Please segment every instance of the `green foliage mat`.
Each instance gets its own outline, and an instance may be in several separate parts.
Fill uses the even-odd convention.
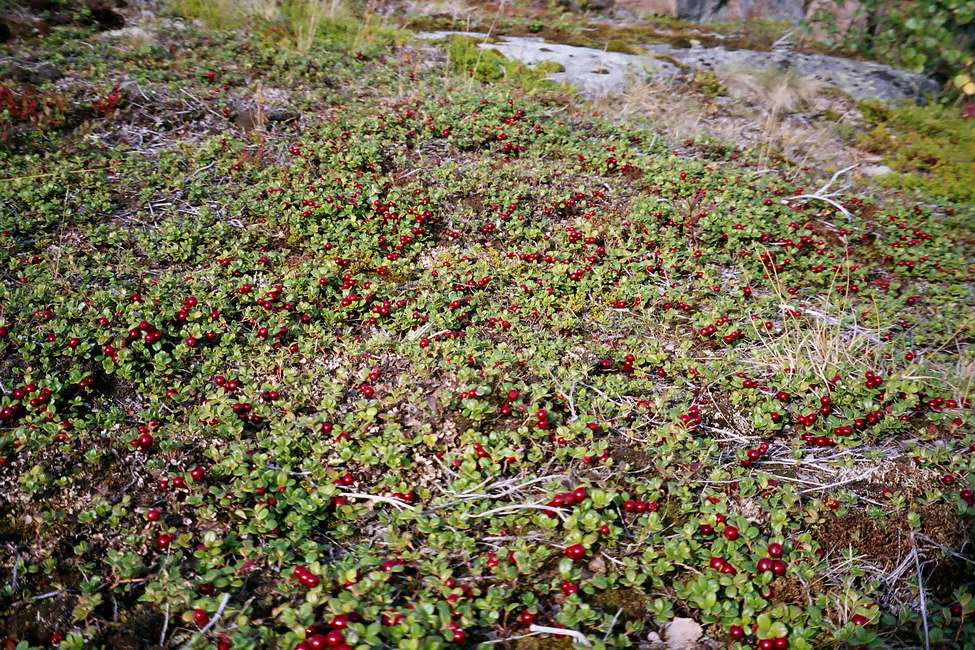
[[[589,116],[586,104],[517,78],[484,86],[475,79],[498,79],[508,62],[478,56],[461,40],[449,45],[450,59],[426,46],[401,47],[399,35],[359,28],[300,54],[287,27],[261,22],[246,30],[209,33],[177,25],[122,45],[70,27],[23,47],[62,69],[65,79],[30,91],[11,81],[3,100],[0,205],[0,627],[12,645],[116,648],[168,646],[420,648],[468,645],[531,634],[533,624],[575,631],[578,637],[537,634],[506,647],[636,646],[676,617],[695,619],[716,643],[798,648],[922,644],[959,648],[973,638],[969,536],[972,524],[972,225],[928,204],[854,196],[808,199],[822,179],[755,172],[752,153],[700,140],[673,150],[650,131]],[[971,197],[957,182],[945,191],[960,202]]]

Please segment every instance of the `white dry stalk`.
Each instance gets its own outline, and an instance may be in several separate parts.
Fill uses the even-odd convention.
[[[557,628],[532,624],[529,628],[530,632],[541,633],[563,636],[570,636],[578,643],[588,648],[593,646],[586,636],[581,632],[562,628]]]
[[[512,485],[516,479],[509,479],[498,481],[492,484],[482,493],[476,491],[482,489],[489,478],[476,486],[470,491],[458,494],[454,493],[458,498],[445,504],[439,504],[428,509],[427,512],[442,509],[468,501],[487,498],[498,499],[508,496],[536,483],[557,479],[566,478],[566,474],[553,474],[538,477],[517,485]],[[505,488],[503,492],[497,493],[490,492],[497,488]]]
[[[870,479],[877,470],[877,468],[872,468],[867,470],[861,475],[835,483],[827,485],[822,485],[815,487],[802,490],[798,493],[802,494],[827,490],[830,490],[840,486],[865,480]]]
[[[806,307],[784,304],[778,305],[782,311],[799,311],[807,315],[815,317],[824,321],[830,325],[839,327],[843,325],[842,321],[837,317]],[[851,330],[857,334],[862,336],[877,345],[881,344],[880,339],[875,336],[868,330],[854,323],[846,326]]]
[[[165,609],[165,615],[164,624],[161,632],[160,639],[159,643],[160,647],[165,647],[165,640],[168,629],[170,616],[170,605],[171,604],[167,603]]]
[[[415,510],[415,507],[397,498],[366,494],[362,493],[343,492],[339,495],[346,498],[371,500],[373,501],[387,503],[401,509]]]
[[[216,612],[210,622],[190,639],[187,643],[182,646],[181,650],[189,650],[196,641],[204,636],[219,620],[230,598],[230,593],[226,592],[223,596]]]
[[[840,211],[851,221],[853,220],[853,216],[847,209],[837,202],[826,196],[815,194],[802,194],[780,201],[784,205],[802,199],[818,200],[827,203],[831,205]]]
[[[610,623],[606,632],[603,637],[602,642],[605,643],[609,637],[617,622],[619,617],[623,610],[623,608],[619,608]]]
[[[523,509],[535,509],[553,513],[560,517],[563,521],[567,520],[563,509],[554,507],[539,503],[540,504],[517,504],[499,507],[490,510],[475,514],[465,513],[462,516],[466,519],[480,518],[497,514],[511,514]]]
[[[926,601],[922,576],[920,560],[916,545],[913,532],[911,532],[910,537],[913,555],[915,563],[917,575],[921,614],[924,632],[924,642],[925,650],[930,650],[930,642],[926,606]]]

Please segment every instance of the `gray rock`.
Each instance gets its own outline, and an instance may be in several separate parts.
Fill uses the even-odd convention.
[[[631,75],[655,78],[669,78],[677,75],[680,71],[674,64],[650,57],[546,42],[540,38],[529,37],[513,38],[505,37],[498,42],[478,44],[480,48],[496,50],[507,57],[531,66],[544,61],[550,61],[560,64],[565,70],[548,75],[549,80],[563,82],[577,87],[584,95],[597,96],[624,91]]]
[[[797,24],[804,18],[805,11],[802,0],[676,0],[676,13],[678,17],[699,22],[743,22],[759,19],[782,21]]]
[[[815,54],[768,52],[748,50],[729,50],[722,47],[698,48],[679,48],[664,44],[649,44],[642,47],[651,52],[668,56],[691,68],[718,72],[733,68],[765,69],[773,67],[794,69],[799,75],[811,78],[838,89],[858,100],[876,99],[897,104],[921,99],[926,94],[935,94],[938,90],[938,84],[925,76],[901,70],[881,64]]]
[[[423,32],[415,34],[417,37],[425,40],[439,40],[453,36],[464,36],[477,39],[488,39],[488,34],[480,32],[464,31],[431,31],[429,32]]]
[[[509,58],[531,66],[544,62],[558,63],[563,70],[547,75],[548,79],[558,83],[563,82],[576,87],[583,94],[589,96],[600,96],[625,91],[630,75],[636,75],[666,78],[675,76],[679,71],[673,64],[650,57],[547,42],[538,37],[497,37],[494,42],[485,42],[478,44],[478,48],[494,50]],[[487,34],[472,32],[440,32],[420,33],[418,37],[430,40],[438,40],[453,35],[467,36],[472,38],[487,39]]]
[[[643,56],[546,42],[538,37],[502,37],[478,44],[479,48],[496,50],[507,57],[532,66],[545,60],[563,65],[563,71],[548,75],[551,80],[576,86],[585,95],[607,95],[625,90],[631,75],[660,79],[671,78],[685,74],[687,70],[704,70],[719,73],[735,69],[764,70],[773,68],[781,70],[791,69],[801,76],[810,78],[837,89],[858,100],[874,99],[895,104],[917,101],[938,91],[938,84],[927,77],[880,64],[823,55],[776,51],[734,50],[721,47],[705,47],[695,41],[689,49],[666,44],[646,44],[641,47],[649,53]],[[417,35],[422,38],[436,40],[455,34],[487,39],[486,35],[472,32],[431,32]]]
[[[871,177],[887,175],[893,172],[891,168],[885,165],[877,165],[873,166],[869,166],[862,168],[862,173],[866,175]]]
[[[38,85],[48,82],[57,81],[63,77],[63,73],[56,67],[48,63],[22,63],[13,63],[5,72],[7,76],[17,81]]]
[[[569,9],[574,12],[587,11],[594,11],[599,12],[613,9],[616,0],[569,0]]]

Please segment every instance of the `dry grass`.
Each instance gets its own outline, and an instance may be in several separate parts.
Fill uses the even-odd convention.
[[[806,307],[802,307],[790,298],[780,283],[777,276],[773,275],[773,287],[782,311],[782,330],[774,334],[759,330],[753,320],[752,325],[762,342],[752,348],[748,361],[773,371],[789,368],[794,373],[812,372],[824,382],[852,368],[877,370],[875,362],[869,352],[881,344],[880,336],[884,331],[879,328],[868,328],[858,324],[856,313],[837,306],[833,299],[835,287],[848,281],[840,275],[834,276],[830,291],[815,304],[805,301]],[[766,251],[755,251],[759,254]]]
[[[230,0],[177,0],[177,8],[184,17],[201,21],[211,28],[216,29],[230,29],[239,25],[240,21],[246,14],[247,4],[243,4]]]
[[[291,24],[295,35],[296,49],[306,55],[310,50],[319,31],[323,19],[327,16],[333,16],[337,2],[325,2],[321,0],[306,0],[305,2],[293,3],[290,14]]]
[[[822,91],[823,87],[819,82],[802,76],[790,69],[771,68],[762,70],[750,70],[746,68],[733,68],[720,75],[731,97],[747,100],[762,107],[765,112],[761,166],[766,163],[777,140],[776,136],[783,116],[809,106]]]
[[[703,103],[696,97],[679,91],[682,82],[655,82],[640,74],[633,74],[629,77],[627,88],[620,95],[595,98],[594,103],[597,111],[606,116],[622,120],[628,120],[636,118],[645,120],[675,141],[693,137],[704,131],[705,113],[706,109]]]
[[[422,0],[407,3],[407,15],[416,16],[441,16],[448,17],[455,21],[464,20],[469,26],[483,18],[484,12],[477,7],[470,6],[459,0]]]
[[[807,165],[821,168],[824,172],[862,162],[876,162],[877,158],[847,146],[835,127],[814,117],[829,111],[838,115],[843,123],[853,123],[859,115],[848,102],[822,93],[818,83],[790,74],[754,75],[739,69],[728,82],[733,102],[727,98],[709,99],[688,91],[683,80],[654,81],[641,74],[632,74],[625,91],[611,98],[606,97],[594,99],[595,108],[607,119],[623,121],[639,119],[674,143],[705,134],[720,140],[760,149],[764,163],[774,155],[781,155],[798,167]]]
[[[745,99],[754,103],[765,106],[768,111],[778,114],[789,113],[809,105],[819,96],[824,88],[820,82],[804,77],[789,69],[783,70],[775,68],[756,70],[745,68],[731,68],[720,75],[722,81],[727,88],[730,95],[738,99]]]

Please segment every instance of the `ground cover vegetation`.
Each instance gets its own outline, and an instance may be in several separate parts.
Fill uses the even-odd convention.
[[[98,21],[74,21],[2,46],[27,74],[52,65],[59,74],[28,82],[9,73],[0,94],[0,641],[10,648],[246,648],[651,647],[690,619],[702,626],[692,640],[717,647],[795,648],[913,646],[968,648],[975,637],[972,571],[975,273],[969,175],[958,138],[971,139],[970,120],[941,133],[915,109],[877,109],[870,116],[885,131],[861,136],[917,183],[847,186],[846,177],[795,167],[768,170],[769,154],[708,138],[669,141],[638,118],[598,117],[585,102],[530,71],[457,42],[446,49],[412,41],[393,21],[316,3],[234,5],[188,0],[158,5],[138,30],[102,35]],[[950,179],[918,159],[954,155]],[[941,136],[956,143],[949,155],[924,143]],[[897,132],[919,133],[904,149]]]

